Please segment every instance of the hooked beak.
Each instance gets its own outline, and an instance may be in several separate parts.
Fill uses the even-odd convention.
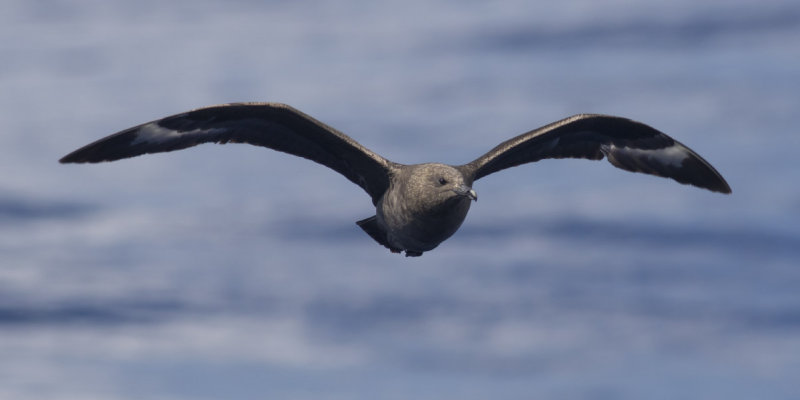
[[[477,194],[473,189],[466,185],[462,185],[452,190],[456,193],[461,196],[467,197],[476,202],[478,197]]]

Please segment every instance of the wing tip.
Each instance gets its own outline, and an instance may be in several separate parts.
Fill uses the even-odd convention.
[[[716,193],[727,194],[731,194],[732,190],[730,186],[720,174],[708,164],[704,164],[703,168],[699,170],[689,170],[677,175],[666,176],[659,175],[670,178],[680,183],[689,185]]]
[[[720,193],[723,194],[731,194],[732,190],[726,181],[720,177],[720,180],[717,182],[712,186],[708,187],[708,189],[714,192]]]
[[[688,150],[691,156],[689,159],[698,164],[692,173],[696,181],[696,185],[716,193],[727,194],[731,194],[732,190],[728,183],[718,171],[709,163],[701,157],[689,149],[684,146],[682,146]]]
[[[100,156],[98,152],[89,151],[86,147],[74,151],[66,155],[59,160],[59,164],[72,164],[95,163],[112,160],[114,158]]]
[[[74,152],[73,152],[69,154],[68,154],[57,161],[62,164],[79,163],[85,163],[89,161]]]

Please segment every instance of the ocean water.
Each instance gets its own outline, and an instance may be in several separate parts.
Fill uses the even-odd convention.
[[[366,1],[5,1],[0,4],[0,169],[0,399],[676,399],[800,399],[800,165],[795,154],[800,142],[796,113],[800,108],[800,5],[795,1],[574,1],[570,2]],[[416,259],[389,254],[353,223],[374,213],[367,195],[327,168],[283,154],[245,145],[206,146],[99,165],[59,165],[57,159],[81,145],[130,126],[196,107],[234,101],[285,101],[348,134],[393,161],[465,163],[512,136],[577,112],[611,113],[646,122],[698,151],[726,177],[734,192],[729,197],[584,160],[547,160],[494,174],[474,184],[479,196],[461,230],[437,249]]]

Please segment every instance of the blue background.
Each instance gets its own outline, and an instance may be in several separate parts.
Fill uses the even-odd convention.
[[[0,398],[17,399],[622,399],[800,399],[800,172],[798,165],[800,90],[800,5],[795,1],[581,1],[549,2],[401,1],[46,1],[6,0],[0,3],[0,308]],[[586,112],[616,114],[646,122],[697,150],[727,178],[734,195],[725,196],[584,160],[547,160],[498,173],[475,183],[479,197],[460,232],[435,250],[415,260],[388,254],[353,223],[374,213],[367,195],[336,173],[302,159],[246,145],[207,146],[98,165],[59,165],[56,160],[73,149],[129,126],[197,107],[233,101],[286,102],[350,135],[395,162],[468,162],[507,138],[572,114]]]

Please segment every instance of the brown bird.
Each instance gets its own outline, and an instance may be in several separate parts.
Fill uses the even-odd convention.
[[[207,142],[224,143],[246,143],[265,147],[302,157],[324,165],[340,173],[367,192],[376,208],[376,215],[356,222],[368,235],[395,253],[404,252],[406,256],[418,256],[435,248],[458,230],[477,195],[472,188],[474,181],[500,170],[548,158],[582,158],[596,160],[606,157],[612,165],[625,170],[656,175],[716,192],[731,193],[730,187],[716,170],[695,152],[670,137],[647,125],[620,117],[591,114],[579,114],[550,124],[505,141],[472,162],[456,166],[434,163],[408,165],[392,162],[366,148],[348,136],[287,105],[275,103],[236,103],[207,107],[167,117],[130,128],[98,140],[63,157],[60,163],[78,163],[110,161],[151,153],[179,150]]]

